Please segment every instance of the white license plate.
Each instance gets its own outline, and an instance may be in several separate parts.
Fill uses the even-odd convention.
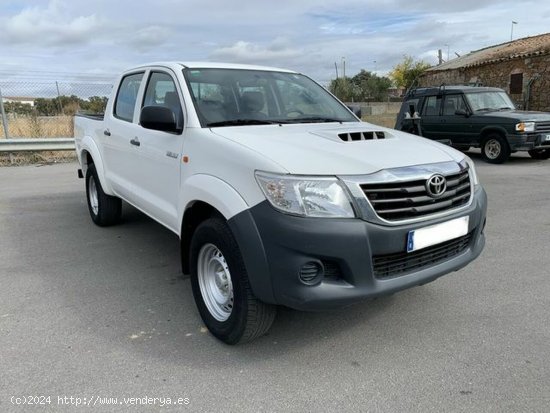
[[[550,134],[547,134],[545,135],[543,140],[546,141],[550,141]]]
[[[409,231],[407,238],[407,252],[412,252],[434,245],[442,243],[467,234],[469,225],[469,216],[465,216],[460,218],[411,231]]]

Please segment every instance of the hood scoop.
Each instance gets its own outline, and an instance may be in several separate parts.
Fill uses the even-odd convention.
[[[391,135],[387,134],[382,131],[357,131],[351,132],[339,133],[338,136],[341,140],[346,142],[359,141],[373,140],[380,139],[385,139]]]

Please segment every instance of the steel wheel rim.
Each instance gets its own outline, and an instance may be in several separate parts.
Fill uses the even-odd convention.
[[[90,175],[88,189],[89,200],[90,206],[94,215],[98,215],[99,209],[99,205],[97,188],[94,177]]]
[[[197,270],[198,281],[202,298],[209,312],[217,321],[224,322],[229,318],[232,312],[234,299],[231,277],[227,263],[222,253],[215,245],[209,243],[202,246],[198,255]]]
[[[490,139],[486,144],[486,151],[485,151],[489,159],[495,159],[500,155],[501,151],[501,146],[499,141],[495,139]]]

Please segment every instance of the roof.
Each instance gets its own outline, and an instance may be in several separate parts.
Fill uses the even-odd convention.
[[[494,92],[503,92],[503,90],[499,88],[489,87],[483,87],[463,85],[446,85],[439,87],[422,87],[416,88],[410,91],[407,96],[420,96],[438,94],[441,92],[451,92],[455,91],[469,93]]]
[[[428,69],[427,72],[442,71],[478,66],[521,58],[550,54],[550,33],[538,35],[537,36],[527,37],[474,51],[462,56],[437,66]]]
[[[137,68],[155,66],[162,66],[171,68],[176,70],[183,67],[187,68],[196,69],[212,68],[225,69],[259,70],[264,71],[272,71],[293,73],[297,73],[291,70],[257,65],[239,64],[232,63],[210,62],[179,62],[171,61],[169,62],[154,62],[140,65],[136,67],[132,68],[132,70]]]

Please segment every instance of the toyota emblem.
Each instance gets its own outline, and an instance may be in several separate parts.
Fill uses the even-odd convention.
[[[440,197],[446,190],[447,184],[445,177],[441,175],[437,174],[432,176],[427,180],[425,185],[428,195],[434,198]]]

